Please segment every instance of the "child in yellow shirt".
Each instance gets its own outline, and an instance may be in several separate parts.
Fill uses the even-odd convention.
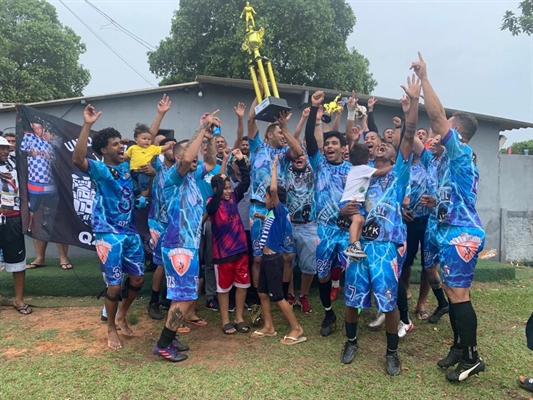
[[[126,156],[130,161],[130,170],[132,178],[134,182],[134,193],[136,197],[140,195],[147,196],[151,177],[149,175],[139,172],[138,169],[143,166],[150,163],[154,157],[169,149],[173,146],[173,142],[169,142],[163,146],[157,146],[152,144],[152,135],[149,130],[148,126],[140,125],[136,127],[134,134],[134,140],[136,144],[129,147],[126,152]],[[146,126],[147,129],[138,129]]]

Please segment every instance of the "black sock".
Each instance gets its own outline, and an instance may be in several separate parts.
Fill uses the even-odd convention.
[[[172,342],[176,336],[176,331],[173,331],[165,327],[164,327],[161,333],[161,335],[156,345],[160,348],[167,348]]]
[[[454,304],[450,303],[449,306],[449,314],[450,322],[453,332],[454,338],[454,342],[453,347],[459,349],[461,348],[461,345],[457,328],[456,321],[455,307]]]
[[[327,282],[323,283],[319,282],[319,293],[321,302],[324,308],[329,309],[327,308],[331,308],[331,301],[330,297],[331,285],[331,279]]]
[[[387,344],[387,355],[393,354],[397,352],[399,340],[399,337],[397,333],[393,334],[386,332]]]
[[[408,310],[408,305],[407,294],[405,288],[401,280],[398,283],[398,295],[397,304],[400,315],[400,319],[403,323],[408,324],[409,324]]]
[[[462,359],[469,363],[474,363],[478,361],[477,340],[477,317],[474,309],[473,309],[471,301],[459,303],[454,304],[457,329],[461,342],[463,350],[463,354]]]
[[[153,290],[152,289],[150,304],[159,304],[159,301],[160,293],[158,290],[157,292]]]
[[[441,309],[447,307],[448,307],[449,304],[445,297],[444,292],[442,288],[438,288],[440,289],[432,289],[435,296],[438,302],[438,308]]]
[[[288,298],[290,282],[284,282],[282,283],[283,287],[283,294],[285,299],[287,299]]]
[[[357,328],[358,324],[357,322],[353,323],[351,323],[345,322],[346,338],[347,336],[348,341],[357,342]]]

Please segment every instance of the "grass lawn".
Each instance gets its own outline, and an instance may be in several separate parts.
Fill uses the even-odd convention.
[[[19,316],[11,307],[3,306],[0,312],[0,399],[206,399],[223,398],[280,399],[292,398],[303,399],[529,399],[528,393],[517,386],[515,381],[519,374],[533,375],[533,354],[525,346],[524,325],[533,308],[533,268],[517,267],[515,279],[491,283],[476,283],[472,295],[478,318],[479,349],[488,366],[486,372],[460,384],[451,384],[445,381],[445,372],[438,369],[435,362],[447,352],[452,334],[446,316],[437,326],[418,321],[414,315],[415,330],[400,342],[400,354],[403,364],[402,376],[387,377],[384,364],[385,336],[383,328],[371,332],[365,325],[374,317],[375,310],[364,310],[359,327],[359,350],[352,365],[342,365],[338,359],[344,342],[342,323],[343,301],[338,299],[333,305],[339,318],[336,332],[328,338],[319,337],[318,330],[323,314],[320,310],[317,291],[312,293],[311,302],[315,312],[305,315],[296,309],[296,316],[305,329],[308,342],[297,346],[283,346],[278,342],[289,329],[278,310],[274,316],[278,334],[276,338],[254,339],[242,334],[227,336],[220,331],[219,314],[204,310],[200,302],[198,314],[209,321],[208,328],[192,327],[191,334],[181,335],[182,341],[190,345],[189,360],[175,365],[151,356],[151,349],[163,325],[148,318],[145,309],[148,299],[144,296],[134,303],[130,318],[135,334],[134,338],[124,340],[124,349],[114,352],[106,349],[105,328],[98,320],[102,302],[83,297],[37,297],[36,290],[46,282],[61,281],[40,290],[54,293],[80,293],[82,285],[74,273],[83,280],[89,296],[100,291],[102,286],[87,270],[97,269],[96,264],[86,268],[79,262],[74,263],[76,271],[62,271],[49,259],[47,268],[28,272],[28,285],[32,290],[29,302],[38,306],[30,317]],[[9,274],[0,274],[0,293],[9,297]],[[431,311],[436,305],[431,296],[427,307]],[[417,287],[413,286],[413,298],[417,297]]]

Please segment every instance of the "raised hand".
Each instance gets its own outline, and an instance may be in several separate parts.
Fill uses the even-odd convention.
[[[401,85],[402,88],[405,92],[410,98],[411,99],[419,99],[420,97],[421,89],[422,87],[421,80],[413,74],[412,77],[407,77],[407,89],[405,86]]]
[[[400,117],[396,116],[392,119],[394,125],[397,129],[397,127],[401,127],[402,123],[402,121]]]
[[[418,78],[422,80],[427,78],[427,71],[426,64],[420,52],[418,52],[418,56],[419,60],[420,61],[412,62],[410,69],[412,69],[417,76]]]
[[[321,122],[321,119],[324,111],[323,106],[319,106],[317,113],[316,120],[317,122]]]
[[[325,96],[323,91],[315,91],[317,92],[313,93],[311,100],[312,101],[312,105],[316,107],[320,106],[323,103]]]
[[[302,112],[302,114],[301,118],[303,119],[307,119],[309,115],[310,111],[310,107],[306,107]]]
[[[376,97],[371,97],[368,101],[368,106],[369,110],[373,109],[378,100],[376,99],[374,98]]]
[[[352,90],[352,94],[350,98],[347,100],[346,104],[348,112],[352,112],[356,110],[355,109],[358,103],[358,99],[356,96],[355,90]]]
[[[400,101],[404,115],[405,113],[406,115],[410,108],[410,99],[408,96],[404,95],[400,100]]]
[[[165,113],[169,110],[171,106],[171,102],[169,96],[168,96],[165,94],[164,93],[162,99],[158,102],[157,107],[158,114],[159,113]]]
[[[275,119],[279,124],[282,129],[287,126],[286,125],[287,121],[291,119],[292,114],[287,111],[281,111],[277,117],[274,117]]]
[[[89,124],[91,125],[95,123],[98,119],[102,113],[102,111],[96,112],[94,107],[90,104],[88,104],[85,108],[83,113],[84,121],[85,124]]]
[[[227,160],[232,152],[232,150],[228,145],[224,150],[223,152],[224,154],[223,158]]]
[[[212,132],[215,126],[221,126],[221,122],[219,118],[215,116],[217,115],[220,110],[217,109],[206,116],[202,126],[202,128],[205,128],[206,130],[204,134],[204,137],[211,138],[213,137]]]
[[[234,107],[235,112],[239,119],[243,118],[246,109],[246,105],[244,103],[240,102],[239,102],[236,107]]]
[[[232,152],[233,156],[239,161],[243,159],[244,157],[240,149],[234,149]]]

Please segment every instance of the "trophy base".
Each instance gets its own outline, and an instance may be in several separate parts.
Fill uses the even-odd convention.
[[[255,111],[256,115],[254,119],[267,122],[275,122],[280,112],[285,111],[290,111],[291,109],[285,99],[270,96],[265,99],[259,104],[255,107]]]

